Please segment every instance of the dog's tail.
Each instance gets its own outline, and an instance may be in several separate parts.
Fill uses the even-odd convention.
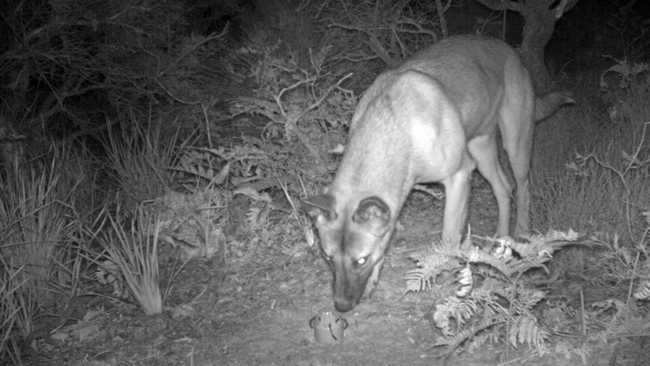
[[[560,91],[558,92],[551,92],[544,95],[540,97],[536,97],[535,116],[535,121],[539,122],[549,117],[555,113],[561,106],[576,103],[572,97],[572,93],[567,91]]]

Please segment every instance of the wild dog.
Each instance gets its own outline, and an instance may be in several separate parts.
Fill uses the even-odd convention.
[[[500,132],[516,183],[516,206],[515,235],[529,232],[529,169],[534,122],[548,117],[562,105],[574,102],[564,93],[552,93],[540,98],[535,97],[529,74],[515,51],[503,41],[475,36],[454,36],[441,41],[413,56],[397,68],[381,73],[362,96],[351,121],[348,142],[335,178],[323,194],[306,199],[304,203],[317,228],[323,253],[333,273],[333,289],[335,308],[341,312],[349,311],[358,304],[369,280],[375,285],[399,213],[414,183],[440,182],[445,187],[445,204],[441,239],[458,243],[466,221],[471,172],[476,168],[489,183],[496,198],[498,209],[497,236],[509,235],[511,185],[497,158],[497,127]]]

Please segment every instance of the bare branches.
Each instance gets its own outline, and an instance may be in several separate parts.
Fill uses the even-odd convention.
[[[189,55],[194,52],[203,45],[211,41],[221,39],[227,34],[230,24],[231,23],[227,23],[224,27],[221,32],[214,32],[205,37],[202,37],[189,47],[188,47],[169,65],[163,70],[158,73],[159,77],[167,73],[171,69],[177,66],[180,62],[183,59]]]
[[[395,58],[391,57],[389,53],[379,40],[376,35],[372,34],[368,34],[368,39],[366,43],[375,54],[378,57],[389,67],[394,67],[399,64],[400,60]]]
[[[386,50],[373,31],[378,31],[382,28],[367,28],[334,22],[329,27],[336,27],[344,29],[357,31],[366,34],[367,40],[365,41],[366,45],[375,53],[373,55],[359,51],[359,54],[347,58],[351,61],[365,61],[377,57],[381,59],[384,63],[390,67],[397,65],[399,61],[390,56],[389,52]]]
[[[434,43],[438,38],[438,34],[434,31],[426,28],[416,21],[407,17],[402,17],[393,26],[375,27],[362,27],[334,22],[329,27],[338,27],[344,29],[357,31],[366,35],[367,39],[365,43],[374,53],[374,55],[362,54],[360,60],[364,61],[376,57],[380,58],[388,67],[394,67],[399,64],[401,59],[405,56],[405,47],[400,39],[399,34],[426,35],[433,39]],[[397,58],[393,57],[380,40],[378,34],[382,31],[387,31],[394,36],[396,43],[401,45],[399,53],[401,57]]]
[[[392,28],[397,32],[402,33],[418,34],[422,34],[430,36],[434,41],[438,39],[438,34],[434,31],[426,28],[419,22],[415,20],[408,17],[404,17],[399,20],[396,26]],[[444,21],[444,17],[441,15],[441,22]],[[446,21],[445,26],[446,28]]]
[[[630,154],[622,150],[622,155],[625,165],[621,168],[617,167],[607,160],[600,157],[594,153],[590,153],[585,155],[580,154],[576,154],[576,162],[577,166],[584,166],[587,162],[591,160],[601,167],[613,173],[618,179],[625,192],[625,204],[626,222],[629,236],[636,242],[641,242],[635,236],[632,227],[631,208],[633,204],[630,200],[632,190],[628,182],[627,176],[630,171],[647,167],[650,163],[650,158],[641,157],[643,147],[646,142],[648,131],[650,128],[650,121],[643,122],[638,141]]]
[[[295,89],[302,85],[314,83],[317,79],[317,76],[313,76],[302,80],[297,81],[293,84],[282,89],[280,91],[274,98],[282,116],[286,117],[287,115],[286,111],[282,104],[281,99],[285,93]]]
[[[184,39],[175,38],[172,45],[169,30],[175,28],[174,22],[183,21],[181,13],[174,13],[174,4],[157,4],[147,7],[116,3],[58,1],[53,8],[41,9],[42,4],[36,2],[27,10],[17,7],[4,14],[4,20],[13,33],[12,42],[0,56],[1,94],[2,101],[14,119],[30,126],[38,124],[47,128],[49,118],[62,115],[66,131],[98,131],[95,126],[103,125],[104,116],[147,101],[157,104],[170,102],[188,105],[212,105],[215,93],[204,93],[199,84],[214,83],[215,74],[196,70],[207,47],[218,48],[218,41],[224,38],[228,31],[228,26],[205,37],[189,36]],[[39,14],[39,21],[31,21],[32,14]],[[87,7],[87,11],[72,8],[76,6]],[[24,127],[34,132],[40,129]]]
[[[342,77],[334,84],[329,87],[318,99],[308,106],[300,111],[287,113],[286,108],[283,107],[281,100],[283,94],[300,86],[305,84],[314,82],[317,77],[312,77],[302,80],[282,89],[275,97],[276,103],[283,117],[287,130],[293,133],[298,139],[309,151],[312,156],[316,159],[320,166],[325,166],[324,162],[317,148],[315,148],[308,138],[308,136],[303,133],[298,126],[298,121],[302,119],[305,115],[316,108],[323,103],[323,101],[347,79],[353,74],[349,73]]]
[[[339,79],[335,84],[331,86],[322,94],[320,98],[303,110],[300,115],[301,119],[305,114],[319,106],[333,91],[339,88],[343,81],[344,81],[353,75],[349,73]]]
[[[446,19],[444,15],[446,11],[450,8],[452,0],[448,0],[447,4],[443,6],[441,2],[441,0],[435,0],[436,8],[439,18],[441,30],[443,36],[445,39],[448,35],[448,31],[447,26]]]
[[[432,4],[422,4],[421,8],[415,9],[411,8],[408,1],[391,2],[383,1],[357,3],[342,1],[346,8],[345,19],[340,19],[340,10],[339,17],[332,17],[328,27],[342,29],[362,33],[367,50],[359,52],[358,47],[353,47],[344,58],[353,61],[380,58],[388,67],[393,67],[399,64],[402,59],[411,54],[413,49],[419,49],[438,40],[441,32],[446,33],[446,23],[444,19],[444,13],[451,5],[452,0],[437,0],[437,7]],[[442,31],[437,30],[439,25]]]

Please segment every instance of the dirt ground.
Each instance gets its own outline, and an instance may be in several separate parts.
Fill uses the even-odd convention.
[[[145,316],[138,307],[105,298],[89,297],[78,300],[66,323],[53,330],[54,322],[46,335],[34,340],[25,355],[26,364],[41,365],[315,365],[444,365],[445,359],[437,357],[443,350],[433,347],[439,335],[432,323],[431,314],[433,299],[430,294],[404,294],[404,274],[415,265],[407,258],[409,252],[430,244],[440,227],[442,203],[422,193],[413,193],[402,213],[400,230],[394,236],[377,291],[345,317],[349,324],[341,344],[317,344],[308,320],[321,311],[332,309],[330,273],[316,248],[301,246],[291,253],[274,249],[275,243],[262,252],[265,257],[233,259],[226,267],[214,261],[194,260],[178,271],[165,303],[165,313],[155,316]],[[517,351],[502,344],[453,355],[445,361],[451,365],[650,365],[650,357],[641,340],[633,340],[628,344],[601,348],[597,354],[591,352],[583,359],[575,354],[568,357],[558,351],[539,357],[523,347]],[[474,233],[489,234],[494,230],[496,208],[487,185],[477,178],[473,189],[470,220]],[[51,337],[67,329],[68,337]]]

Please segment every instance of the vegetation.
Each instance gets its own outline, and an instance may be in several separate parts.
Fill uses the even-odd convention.
[[[171,300],[178,276],[195,262],[208,261],[225,273],[238,273],[239,291],[297,258],[318,256],[311,224],[299,208],[300,199],[316,192],[331,180],[358,96],[379,71],[455,30],[450,14],[473,1],[344,1],[338,2],[256,1],[256,19],[238,17],[250,3],[224,0],[218,9],[183,1],[100,2],[38,0],[1,4],[0,55],[0,330],[0,363],[23,364],[35,338],[57,334],[73,319],[87,323],[108,304],[126,304],[148,315],[188,311]],[[417,266],[406,274],[405,290],[425,298],[432,308],[432,323],[443,337],[429,340],[445,355],[474,350],[487,343],[583,357],[608,341],[648,335],[650,290],[650,100],[650,71],[639,49],[648,47],[648,23],[623,27],[634,15],[622,7],[613,19],[627,43],[603,69],[568,76],[555,74],[556,86],[575,90],[577,106],[538,126],[533,171],[533,225],[539,232],[526,238],[493,238],[471,232],[460,245],[440,244],[411,255]],[[598,290],[590,299],[554,296],[567,281]],[[72,318],[75,304],[88,297],[95,299],[93,310]],[[192,22],[193,17],[211,12],[217,21]],[[211,290],[207,284],[201,293],[191,293],[189,305]],[[254,263],[256,271],[241,271],[241,263]],[[42,320],[55,314],[55,325]],[[565,13],[580,2],[569,1]]]

